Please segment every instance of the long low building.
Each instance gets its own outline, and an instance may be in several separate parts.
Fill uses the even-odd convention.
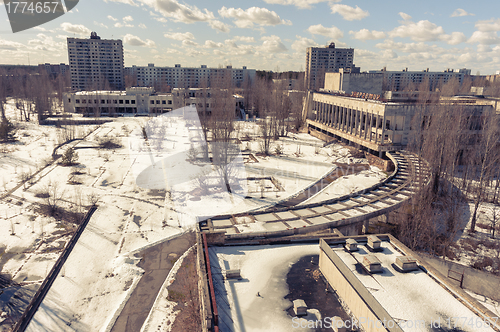
[[[87,116],[147,115],[155,115],[165,113],[184,106],[195,105],[200,112],[202,110],[210,114],[213,107],[217,107],[214,98],[216,94],[210,89],[174,89],[172,93],[163,93],[159,94],[155,93],[153,88],[145,87],[135,87],[131,88],[127,88],[126,91],[85,91],[65,93],[64,98],[64,112],[77,113]],[[244,113],[243,106],[243,97],[239,95],[233,95],[236,117],[243,117]]]
[[[390,92],[382,98],[378,95],[361,94],[362,97],[355,97],[338,94],[315,92],[310,92],[307,97],[304,113],[309,131],[323,140],[328,141],[334,138],[343,140],[360,146],[375,154],[378,153],[381,157],[386,151],[403,150],[408,144],[414,118],[425,107],[430,107],[430,104],[417,103],[412,97],[418,98],[418,96],[400,96],[406,93]],[[439,102],[442,107],[451,107],[456,106],[460,111],[464,111],[473,116],[479,116],[485,112],[492,109],[493,105],[479,104],[465,104],[451,101]]]

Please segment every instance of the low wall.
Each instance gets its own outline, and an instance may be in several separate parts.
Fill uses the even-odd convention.
[[[393,171],[394,167],[393,163],[389,160],[385,160],[369,153],[365,152],[365,156],[369,163],[369,164],[377,167],[384,171],[389,172]]]
[[[460,287],[460,282],[454,279],[459,279],[463,272],[463,277],[462,288],[498,301],[500,301],[500,277],[494,275],[486,272],[480,271],[470,267],[450,261],[445,260],[427,255],[421,255],[421,257],[442,274],[447,277],[448,281]],[[452,271],[451,275],[453,279],[449,277],[449,271]]]
[[[358,320],[359,325],[363,326],[365,332],[383,332],[387,331],[394,332],[403,332],[399,326],[389,327],[384,327],[379,324],[373,323],[379,321],[393,321],[393,319],[359,280],[323,239],[320,239],[320,248],[319,267],[322,273],[332,287],[347,306],[351,312]],[[366,322],[373,322],[369,324]]]

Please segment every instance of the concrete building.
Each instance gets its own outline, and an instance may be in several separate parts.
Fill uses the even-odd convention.
[[[41,74],[45,71],[51,78],[54,78],[62,74],[62,75],[66,75],[66,73],[69,73],[69,65],[67,65],[63,63],[59,64],[54,64],[46,63],[44,64],[39,64],[38,66],[38,70],[39,74]]]
[[[68,93],[64,94],[64,108],[66,112],[79,113],[85,116],[125,116],[148,115],[156,115],[168,112],[184,106],[195,105],[198,110],[203,110],[209,114],[211,113],[214,106],[214,100],[210,89],[174,89],[172,93],[155,93],[153,88],[147,87],[135,87],[128,88],[124,91],[84,91]],[[243,104],[243,97],[238,95],[234,95],[235,111],[235,117],[244,117]]]
[[[68,54],[71,78],[71,85],[73,90],[100,89],[107,89],[120,90],[124,88],[124,80],[123,69],[124,61],[122,40],[102,39],[94,32],[92,31],[90,39],[78,38],[67,38]]]
[[[385,68],[381,70],[372,70],[368,71],[368,74],[382,73],[384,77],[384,83],[383,90],[398,91],[403,90],[411,84],[419,85],[428,82],[430,91],[433,91],[446,83],[453,78],[457,78],[461,85],[465,77],[471,74],[471,70],[466,68],[454,70],[452,69],[448,69],[442,72],[430,72],[428,68],[422,71],[408,71],[408,68],[401,71],[387,71]]]
[[[415,93],[393,92],[386,93],[380,100],[370,99],[368,94],[360,98],[335,94],[315,92],[309,91],[304,109],[304,115],[310,133],[326,141],[334,138],[343,140],[356,145],[382,157],[385,151],[402,150],[408,145],[410,133],[413,130],[411,126],[414,116],[419,114],[423,107],[431,107],[431,105],[415,103],[419,95]],[[473,116],[479,116],[484,112],[493,108],[493,104],[487,104],[447,100],[442,102],[444,107],[460,106],[457,110],[469,113]]]
[[[246,79],[253,81],[256,73],[256,69],[247,69],[246,65],[241,68],[232,68],[232,66],[226,66],[226,68],[209,68],[205,65],[196,68],[192,67],[181,67],[180,63],[172,67],[155,67],[154,64],[148,64],[148,66],[134,66],[125,68],[125,74],[137,80],[137,86],[150,86],[164,89],[167,85],[171,88],[193,88],[214,86],[216,84],[223,84],[229,81],[233,86],[238,87],[242,86]]]
[[[350,48],[336,48],[335,43],[331,43],[328,47],[311,47],[307,48],[306,55],[305,80],[305,86],[307,90],[317,90],[324,87],[324,77],[326,72],[338,72],[340,68],[344,68],[346,71],[355,72],[359,72],[359,67],[355,67],[353,62],[354,54],[354,49]]]
[[[383,89],[382,91],[384,76],[382,73],[352,73],[341,68],[340,68],[338,73],[325,73],[325,77],[324,90],[334,92],[340,92],[348,94],[352,94],[354,92],[359,92],[382,95]]]

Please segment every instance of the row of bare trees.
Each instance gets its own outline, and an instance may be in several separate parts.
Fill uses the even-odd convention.
[[[428,86],[422,86],[418,109],[413,118],[409,148],[427,162],[430,168],[430,182],[427,187],[422,179],[416,179],[415,183],[420,186],[419,192],[411,199],[410,203],[397,213],[398,237],[412,249],[429,249],[439,251],[445,251],[461,226],[459,222],[462,218],[464,202],[473,202],[470,232],[475,232],[479,206],[486,201],[498,203],[500,170],[500,122],[495,108],[462,104],[450,102],[444,102],[439,93],[427,94]],[[442,88],[441,94],[448,96],[454,95],[460,92],[461,87],[453,80]]]

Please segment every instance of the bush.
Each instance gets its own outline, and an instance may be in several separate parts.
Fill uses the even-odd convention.
[[[475,261],[472,266],[474,269],[483,270],[487,267],[493,267],[494,263],[493,259],[489,257],[482,257],[482,259]]]
[[[62,164],[65,166],[71,166],[75,164],[78,159],[78,154],[75,150],[74,148],[70,148],[66,150],[62,157]]]
[[[15,129],[16,129],[14,125],[6,118],[5,119],[4,117],[0,123],[0,140],[4,142],[11,141],[15,140],[14,139]]]
[[[99,147],[99,148],[104,149],[117,149],[123,147],[115,137],[105,137],[103,138],[99,138],[99,143],[98,141]]]

